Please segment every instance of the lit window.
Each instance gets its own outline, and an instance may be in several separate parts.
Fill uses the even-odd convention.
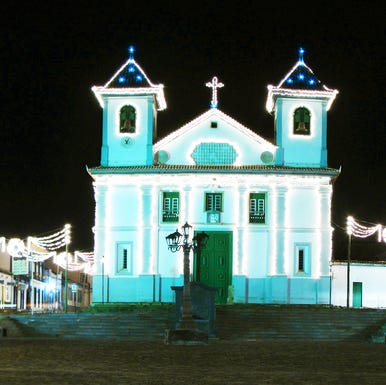
[[[303,107],[301,107],[296,109],[294,113],[293,132],[296,135],[310,135],[310,114],[309,110]]]
[[[250,193],[249,202],[249,222],[252,223],[265,224],[266,222],[266,194],[264,193]]]
[[[178,222],[179,220],[179,193],[177,192],[165,192],[163,193],[162,216],[162,221],[165,222]]]
[[[120,133],[134,133],[136,128],[136,111],[134,107],[130,105],[126,105],[121,108],[120,113]]]

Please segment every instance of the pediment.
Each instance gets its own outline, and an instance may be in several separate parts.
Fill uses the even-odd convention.
[[[276,146],[255,133],[218,109],[212,108],[167,136],[155,144],[153,148],[154,152],[154,162],[159,164],[200,165],[269,165],[274,163],[276,150]]]

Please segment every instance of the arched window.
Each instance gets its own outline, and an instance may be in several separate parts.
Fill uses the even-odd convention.
[[[136,128],[136,111],[134,107],[130,105],[126,105],[121,108],[120,113],[120,133],[134,133]]]
[[[294,116],[293,133],[296,135],[310,135],[310,111],[303,107],[302,107],[295,109]]]

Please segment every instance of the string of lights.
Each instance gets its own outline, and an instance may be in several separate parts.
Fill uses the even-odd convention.
[[[29,237],[28,239],[30,243],[38,247],[51,251],[56,250],[67,245],[71,242],[71,225],[66,224],[63,229],[51,235],[44,237]]]
[[[346,230],[347,234],[360,238],[366,238],[373,235],[378,232],[378,241],[381,242],[383,241],[386,242],[386,228],[379,224],[372,226],[365,226],[357,222],[352,216],[348,216]]]
[[[78,252],[75,252],[73,256],[71,253],[61,252],[63,253],[57,254],[56,254],[54,258],[54,262],[62,268],[72,272],[75,271],[84,271],[89,274],[92,270],[92,262],[90,261],[84,261],[80,262],[77,260]]]

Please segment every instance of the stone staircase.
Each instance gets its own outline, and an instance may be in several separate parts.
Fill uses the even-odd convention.
[[[133,312],[129,313],[100,313],[94,314],[90,313],[78,314],[71,313],[65,314],[41,314],[33,316],[12,316],[18,322],[35,330],[40,333],[44,333],[47,337],[64,338],[95,338],[118,339],[143,340],[163,340],[165,333],[165,329],[171,328],[173,324],[173,313],[139,312]]]
[[[386,310],[366,309],[350,309],[318,306],[278,305],[236,305],[217,305],[216,310],[215,332],[216,338],[230,340],[287,339],[304,339],[342,341],[357,341],[374,340],[374,342],[385,342],[380,339],[376,341],[370,337],[381,334],[386,324]],[[31,330],[35,331],[37,336],[44,336],[54,338],[94,338],[144,340],[163,340],[165,336],[165,330],[174,328],[175,310],[170,306],[164,309],[150,310],[113,311],[102,313],[79,313],[57,314],[13,315],[8,317],[9,321],[17,324],[31,336]]]
[[[10,316],[0,317],[0,339],[3,338],[38,337],[44,336],[45,335],[32,327],[30,327],[26,324],[22,323]]]
[[[298,339],[329,340],[334,341],[363,340],[370,339],[386,322],[386,310],[368,309],[350,309],[324,306],[290,305],[260,305],[250,306],[234,305],[230,307],[218,307],[216,313],[216,331],[219,338],[251,340],[260,339]]]

